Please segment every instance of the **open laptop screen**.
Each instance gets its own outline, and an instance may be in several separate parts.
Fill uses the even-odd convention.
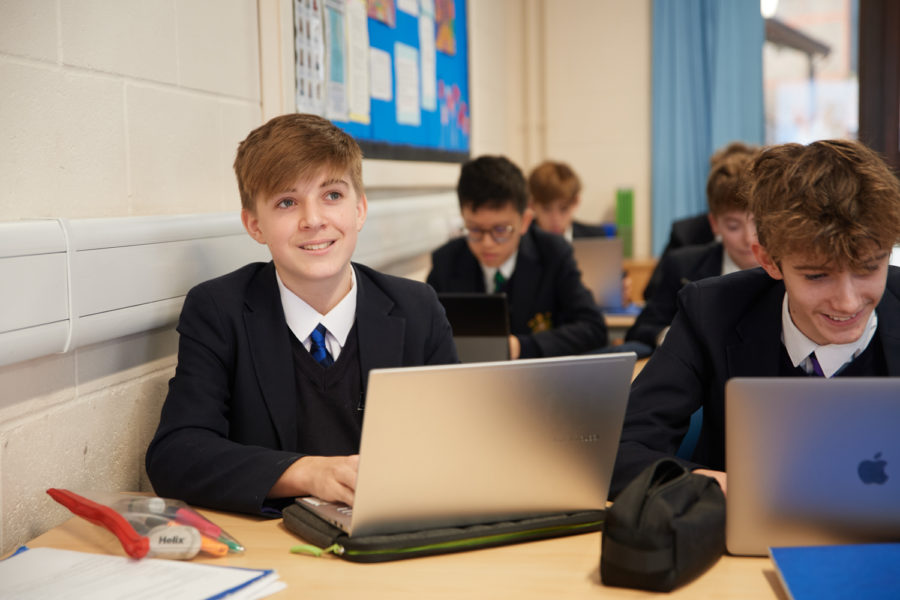
[[[730,553],[764,555],[771,546],[887,541],[900,540],[900,477],[894,469],[900,462],[900,378],[881,377],[863,378],[780,377],[776,378],[734,378],[726,384],[726,463],[728,478],[726,539]]]
[[[623,308],[623,284],[622,280],[623,266],[623,250],[621,238],[580,238],[573,241],[573,250],[575,259],[582,276],[583,284],[592,292],[595,301],[601,309],[615,311]]]
[[[472,364],[376,369],[369,374],[355,501],[350,522],[350,535],[366,535],[489,522],[535,515],[604,508],[621,429],[635,358],[633,352]]]
[[[461,362],[483,362],[509,359],[509,346],[508,337],[510,333],[507,298],[504,294],[468,293],[439,293],[438,297],[444,308],[452,329],[458,355]]]

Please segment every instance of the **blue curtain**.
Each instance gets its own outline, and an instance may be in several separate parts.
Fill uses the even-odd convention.
[[[666,243],[672,221],[707,211],[705,188],[710,156],[716,149],[738,139],[753,144],[762,144],[764,140],[764,120],[762,70],[762,50],[765,34],[758,0],[653,0],[652,94],[652,133],[653,253],[658,256]]]

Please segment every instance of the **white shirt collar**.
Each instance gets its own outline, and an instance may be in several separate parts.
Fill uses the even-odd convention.
[[[722,267],[722,275],[725,275],[736,272],[742,270],[734,261],[730,256],[727,251],[723,246],[722,250],[723,254]]]
[[[355,270],[351,264],[351,289],[339,302],[336,306],[325,315],[320,314],[306,302],[287,288],[276,272],[276,277],[286,321],[288,326],[297,339],[301,341],[308,351],[310,347],[310,335],[318,324],[322,323],[327,330],[326,345],[334,360],[337,360],[340,351],[345,346],[348,335],[355,321],[358,288]]]
[[[485,282],[485,289],[487,293],[493,293],[494,289],[494,279],[495,273],[499,270],[507,281],[511,278],[515,268],[518,250],[516,250],[499,268],[482,266]]]
[[[570,223],[566,230],[563,233],[564,238],[571,244],[574,239],[574,228],[573,223]]]
[[[862,353],[871,341],[877,328],[877,316],[875,310],[871,313],[864,332],[857,341],[846,344],[838,344],[818,345],[803,334],[792,321],[789,311],[787,293],[785,293],[782,305],[782,340],[794,366],[802,366],[808,373],[812,373],[812,365],[808,357],[814,351],[825,376],[830,378],[845,365]]]

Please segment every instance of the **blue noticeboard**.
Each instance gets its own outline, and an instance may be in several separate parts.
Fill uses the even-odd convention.
[[[469,104],[468,58],[466,0],[324,0],[317,6],[315,0],[295,0],[298,78],[298,111],[321,113],[357,139],[367,158],[461,162],[469,157],[471,126]],[[305,76],[309,89],[308,98],[302,81]],[[312,34],[306,19],[313,23]]]

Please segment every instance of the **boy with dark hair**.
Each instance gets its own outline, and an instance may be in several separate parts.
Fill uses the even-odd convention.
[[[678,248],[663,256],[653,273],[652,280],[657,282],[652,295],[646,297],[646,304],[625,337],[626,341],[639,341],[653,348],[659,345],[666,334],[675,315],[677,293],[686,283],[758,266],[750,246],[756,239],[755,225],[745,197],[740,188],[746,169],[752,158],[749,151],[745,153],[736,153],[720,158],[710,172],[707,182],[708,220],[713,230],[721,240],[707,244]]]
[[[510,354],[512,358],[522,358],[576,354],[597,349],[607,344],[607,331],[604,319],[588,290],[584,287],[569,244],[561,237],[530,226],[534,214],[529,207],[525,179],[520,169],[503,156],[483,156],[463,164],[457,188],[459,203],[466,230],[466,236],[452,240],[434,252],[427,281],[437,292],[503,292],[508,296],[510,313]]]
[[[678,310],[668,336],[633,383],[613,479],[612,495],[617,493],[650,463],[677,450],[694,411],[703,407],[703,424],[692,460],[683,462],[691,469],[716,478],[725,490],[724,387],[729,378],[755,376],[900,376],[900,269],[888,265],[892,247],[900,241],[900,183],[879,156],[854,140],[819,141],[808,145],[788,144],[765,149],[751,163],[747,196],[759,236],[752,249],[762,267],[688,284],[678,296]]]
[[[272,514],[296,496],[309,494],[349,504],[353,503],[367,374],[374,368],[458,362],[449,324],[433,291],[424,284],[385,275],[349,261],[368,210],[361,182],[361,150],[352,138],[325,119],[313,115],[293,114],[276,117],[250,133],[239,146],[234,165],[241,197],[243,225],[254,240],[269,247],[273,261],[252,264],[194,287],[187,295],[179,322],[178,362],[161,415],[159,426],[146,454],[147,472],[157,494],[223,510]]]
[[[574,220],[574,214],[580,202],[581,183],[576,173],[566,163],[554,161],[544,161],[532,170],[528,178],[528,183],[531,199],[531,206],[534,211],[536,224],[546,231],[561,235],[570,242],[574,239],[586,237],[610,237],[615,235],[615,226],[591,225]]]

